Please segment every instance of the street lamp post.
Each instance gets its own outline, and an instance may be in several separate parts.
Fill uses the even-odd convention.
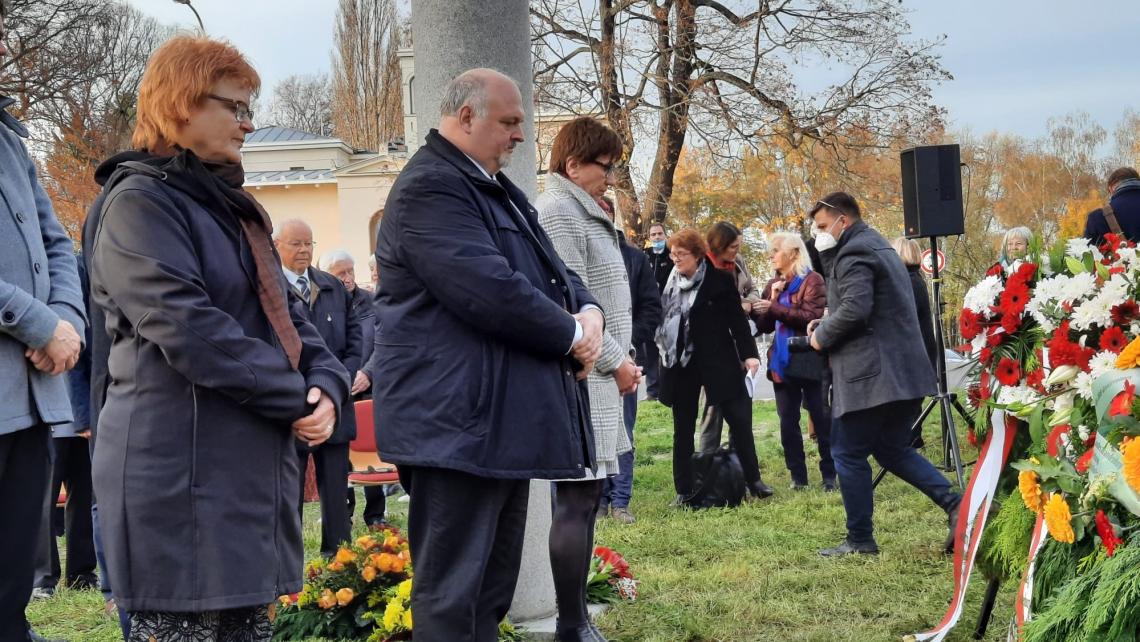
[[[191,3],[191,0],[173,0],[174,2],[185,5],[190,8],[198,22],[201,33],[205,34],[206,32],[200,16],[196,10]]]

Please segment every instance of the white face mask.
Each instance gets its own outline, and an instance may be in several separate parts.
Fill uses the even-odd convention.
[[[828,231],[821,232],[817,229],[813,229],[813,234],[815,241],[815,247],[817,251],[824,252],[836,247],[838,243],[837,238],[831,233],[830,229],[834,227],[835,223],[838,223],[839,219],[837,219],[828,229]],[[840,235],[843,235],[841,230]]]

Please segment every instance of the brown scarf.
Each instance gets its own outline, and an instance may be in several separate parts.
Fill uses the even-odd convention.
[[[264,208],[247,192],[240,187],[244,181],[244,172],[241,164],[221,164],[202,162],[205,167],[217,180],[214,186],[219,190],[229,206],[234,210],[250,245],[256,266],[259,299],[261,307],[294,369],[298,369],[302,347],[302,342],[289,313],[279,260],[271,242],[272,222]]]

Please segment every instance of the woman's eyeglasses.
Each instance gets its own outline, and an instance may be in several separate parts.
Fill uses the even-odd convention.
[[[234,115],[236,122],[240,123],[245,120],[249,120],[252,124],[254,114],[249,105],[243,102],[213,94],[207,94],[207,97],[223,103],[229,106]]]

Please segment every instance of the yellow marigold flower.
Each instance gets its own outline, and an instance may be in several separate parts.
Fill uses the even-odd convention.
[[[412,579],[408,579],[403,581],[398,585],[396,595],[401,600],[406,601],[410,599],[412,588]]]
[[[394,536],[390,535],[385,538],[384,545],[387,548],[394,549],[399,547],[400,543],[399,537]]]
[[[405,629],[409,630],[413,630],[412,611],[408,609],[404,611],[402,618],[402,624]]]
[[[1127,369],[1135,367],[1140,363],[1140,336],[1129,343],[1119,355],[1115,363],[1116,368],[1121,369]]]
[[[400,624],[401,618],[405,609],[399,601],[395,600],[391,600],[387,604],[383,618],[383,623],[386,630],[393,631]]]
[[[1043,508],[1043,499],[1037,475],[1033,470],[1024,470],[1019,472],[1018,477],[1018,484],[1022,499],[1029,510],[1035,513],[1040,513]]]
[[[318,604],[319,608],[326,610],[330,609],[337,605],[337,598],[330,589],[324,589],[321,596],[318,600]]]
[[[336,554],[336,562],[343,564],[350,563],[356,559],[356,554],[349,549],[341,547]]]
[[[1072,517],[1068,504],[1059,493],[1052,493],[1044,508],[1044,519],[1050,536],[1059,542],[1072,544],[1075,540],[1075,535],[1071,523]]]
[[[370,566],[365,566],[361,573],[362,577],[366,582],[370,583],[374,580],[377,575],[377,571],[373,566],[369,565]]]
[[[1129,439],[1126,443],[1122,443],[1123,477],[1130,487],[1136,492],[1140,492],[1140,439]]]
[[[327,567],[329,571],[336,572],[344,571],[345,565],[338,561],[333,562],[329,563]]]
[[[336,600],[339,605],[343,607],[351,603],[355,596],[354,591],[350,588],[345,587],[336,592]]]
[[[374,539],[369,535],[364,535],[356,540],[356,545],[360,547],[365,549],[369,549],[373,547],[376,543]]]

